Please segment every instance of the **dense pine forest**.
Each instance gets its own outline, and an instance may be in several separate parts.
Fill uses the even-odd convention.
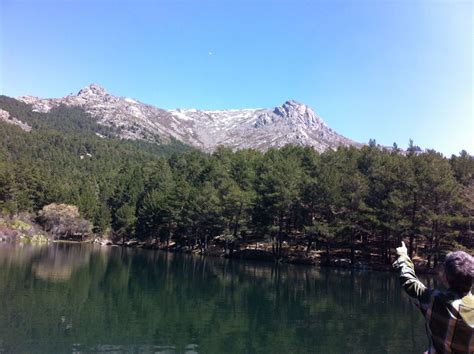
[[[272,149],[264,153],[254,150],[233,151],[220,147],[211,155],[194,150],[175,141],[170,144],[150,143],[115,139],[112,133],[121,127],[104,128],[79,108],[60,107],[48,113],[32,112],[30,106],[5,96],[0,96],[0,108],[31,126],[30,133],[8,123],[0,122],[0,209],[4,219],[25,212],[41,224],[52,203],[77,207],[81,217],[90,223],[89,233],[111,238],[122,243],[135,239],[174,248],[205,253],[218,246],[228,254],[247,248],[263,248],[279,259],[295,258],[312,260],[316,257],[327,264],[345,258],[349,263],[390,264],[394,257],[393,248],[404,238],[408,243],[409,253],[430,268],[434,267],[450,249],[474,249],[473,223],[474,211],[474,158],[464,151],[448,158],[433,150],[423,152],[411,142],[405,152],[395,147],[388,149],[378,146],[374,140],[360,150],[352,147],[318,153],[310,147],[287,146],[278,150]],[[61,238],[65,228],[51,228],[47,230]]]

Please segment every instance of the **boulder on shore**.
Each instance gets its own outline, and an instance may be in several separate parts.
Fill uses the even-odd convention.
[[[133,239],[132,240],[125,242],[125,245],[129,247],[133,247],[138,245],[139,242],[137,241],[139,240]]]

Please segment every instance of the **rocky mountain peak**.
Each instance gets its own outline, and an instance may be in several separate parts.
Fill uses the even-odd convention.
[[[315,126],[324,126],[324,123],[320,117],[316,115],[314,111],[308,106],[304,104],[298,102],[294,100],[288,100],[281,106],[274,109],[273,113],[278,116],[284,119],[287,123],[294,124],[300,124]]]
[[[283,106],[296,108],[302,106],[307,106],[295,100],[291,99],[289,100],[287,100],[283,105]]]
[[[291,116],[305,114],[308,108],[307,106],[298,102],[294,100],[287,100],[282,106],[278,107],[275,108],[274,113],[281,116],[287,116],[285,117]]]
[[[84,97],[95,97],[99,96],[99,97],[108,95],[107,91],[102,87],[101,86],[94,83],[90,84],[90,85],[83,88],[78,92],[77,96]]]

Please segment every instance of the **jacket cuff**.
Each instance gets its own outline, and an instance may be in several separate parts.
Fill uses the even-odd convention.
[[[397,260],[393,263],[393,267],[397,269],[403,266],[406,262],[410,260],[410,259],[407,254],[403,254],[405,253],[401,254],[400,254]]]

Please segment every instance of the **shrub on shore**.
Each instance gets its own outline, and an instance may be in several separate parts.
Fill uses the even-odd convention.
[[[81,217],[77,206],[65,204],[57,204],[53,203],[44,207],[38,214],[37,221],[43,226],[45,231],[51,234],[54,239],[71,239],[84,240],[84,238],[92,234],[92,223]]]
[[[41,228],[41,227],[34,222],[34,216],[27,213],[22,213],[14,216],[0,216],[0,240],[14,242],[21,241],[43,243],[49,242],[50,238]]]

